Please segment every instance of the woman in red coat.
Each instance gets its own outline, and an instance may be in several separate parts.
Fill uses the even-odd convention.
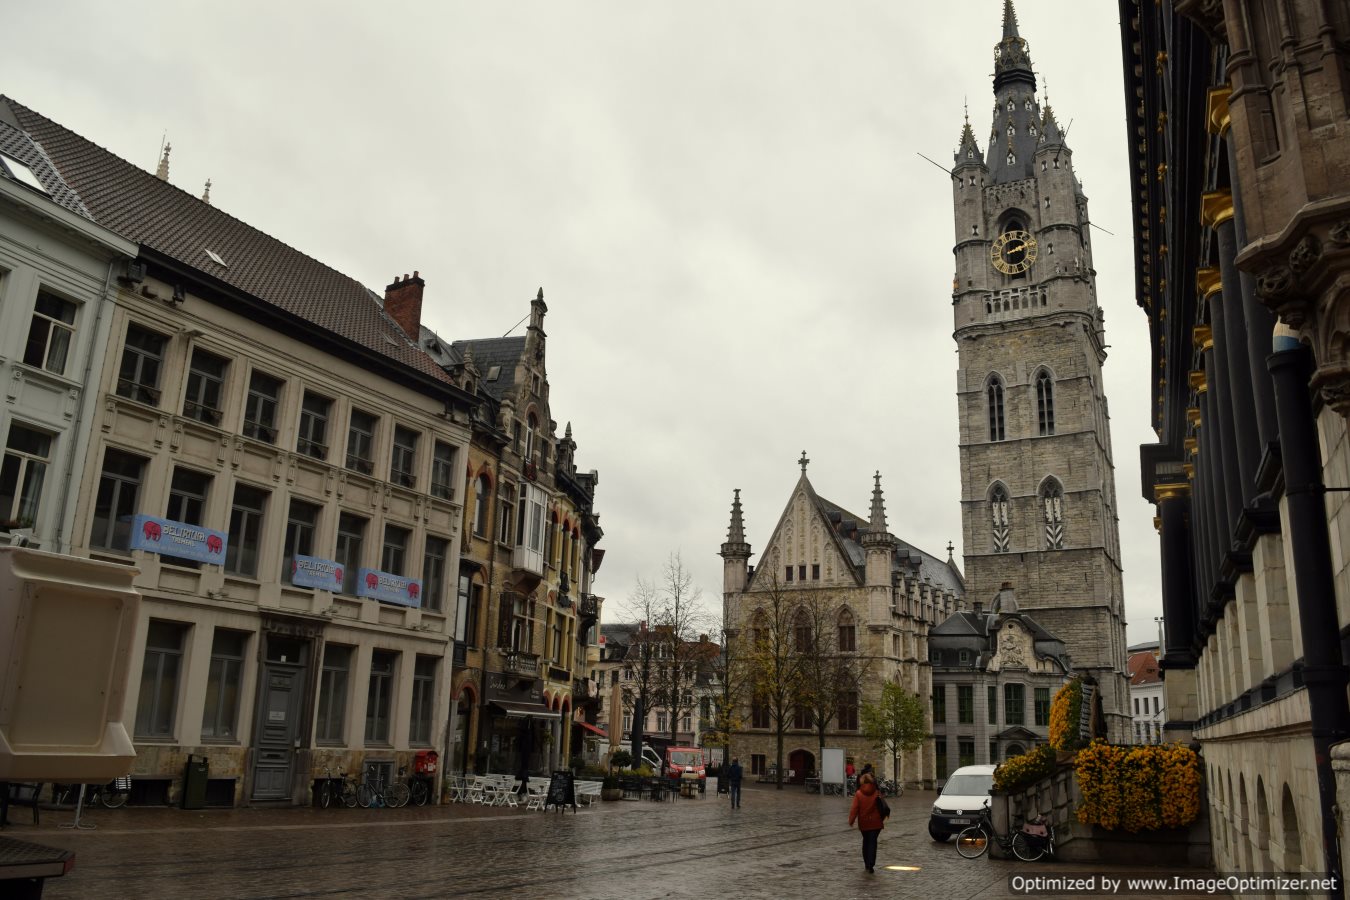
[[[877,801],[879,794],[874,777],[870,772],[866,771],[860,776],[859,786],[854,795],[849,815],[849,824],[851,828],[856,820],[863,839],[862,852],[866,871],[872,874],[875,865],[879,833],[884,826],[883,818],[877,807]]]

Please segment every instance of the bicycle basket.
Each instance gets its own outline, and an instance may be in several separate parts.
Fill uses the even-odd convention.
[[[132,785],[132,781],[130,776],[120,776],[113,780],[113,786],[117,792],[130,792]]]

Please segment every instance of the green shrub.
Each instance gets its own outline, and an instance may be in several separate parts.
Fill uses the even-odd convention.
[[[1056,756],[1055,748],[1047,743],[1036,747],[1026,753],[1010,758],[997,767],[994,774],[994,789],[1004,792],[1013,792],[1018,791],[1052,774],[1055,768]]]

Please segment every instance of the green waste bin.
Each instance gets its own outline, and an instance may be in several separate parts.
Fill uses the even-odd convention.
[[[203,809],[206,804],[206,796],[209,773],[208,761],[205,756],[189,755],[184,776],[181,805],[183,809]]]

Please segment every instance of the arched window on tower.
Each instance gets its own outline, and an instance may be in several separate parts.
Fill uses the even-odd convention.
[[[987,384],[987,398],[989,433],[989,441],[1002,441],[1006,439],[1004,407],[1004,392],[1002,379],[996,375],[992,375]]]
[[[1063,508],[1063,490],[1058,481],[1053,478],[1047,478],[1042,487],[1039,498],[1044,522],[1047,549],[1063,549],[1064,543]]]
[[[1036,375],[1035,386],[1039,436],[1055,435],[1054,391],[1052,379],[1048,371],[1043,369]]]
[[[1010,503],[1007,489],[1001,484],[996,484],[990,493],[990,511],[992,526],[993,548],[995,553],[1005,553],[1009,551],[1010,535]]]

